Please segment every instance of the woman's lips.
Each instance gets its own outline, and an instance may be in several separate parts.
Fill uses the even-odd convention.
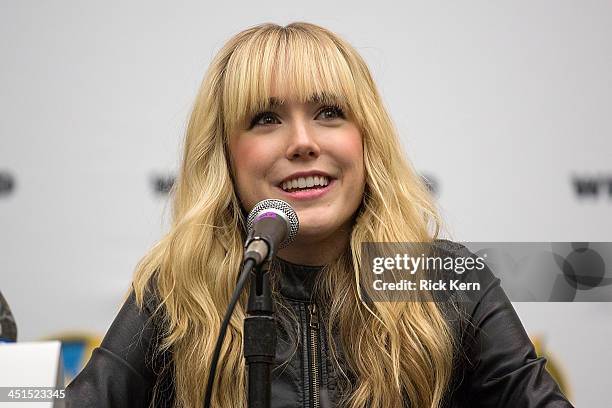
[[[318,198],[326,194],[336,183],[336,179],[331,179],[329,184],[323,187],[313,188],[301,190],[297,190],[292,192],[288,192],[284,190],[280,187],[278,187],[282,193],[284,197],[290,198],[296,200],[308,200]]]

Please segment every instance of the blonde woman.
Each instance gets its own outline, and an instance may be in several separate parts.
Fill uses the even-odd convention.
[[[245,237],[245,215],[260,200],[277,197],[291,204],[300,219],[300,230],[293,244],[279,251],[273,265],[278,341],[272,388],[272,407],[571,407],[544,368],[545,360],[538,359],[522,325],[495,278],[489,273],[479,282],[487,289],[458,313],[446,312],[438,302],[365,302],[358,289],[362,242],[430,242],[437,238],[440,222],[430,195],[401,152],[399,141],[367,67],[357,52],[334,33],[313,24],[296,23],[285,26],[262,24],[234,35],[215,57],[203,81],[187,127],[183,161],[173,193],[173,222],[170,231],[138,264],[130,296],[84,370],[68,387],[68,405],[82,407],[202,407],[209,367],[220,325],[240,271]],[[220,357],[212,402],[213,407],[246,407],[246,372],[242,349],[246,292],[235,309]],[[447,241],[437,241],[450,254],[464,253],[464,248]]]

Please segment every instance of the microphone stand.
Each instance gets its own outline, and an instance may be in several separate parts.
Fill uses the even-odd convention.
[[[269,408],[271,399],[271,373],[275,358],[277,337],[269,275],[269,259],[255,267],[251,273],[251,280],[247,310],[247,316],[244,320],[244,355],[248,370],[248,408]]]
[[[216,370],[223,341],[234,309],[247,280],[250,275],[251,281],[247,310],[243,328],[244,338],[243,350],[248,370],[248,408],[269,408],[271,401],[271,373],[275,358],[277,336],[269,274],[270,260],[274,259],[274,253],[277,245],[288,245],[294,238],[299,227],[299,221],[292,207],[282,200],[270,199],[259,203],[250,211],[248,219],[248,228],[249,232],[245,246],[244,260],[239,277],[223,319],[211,361],[204,399],[204,408],[210,408]]]

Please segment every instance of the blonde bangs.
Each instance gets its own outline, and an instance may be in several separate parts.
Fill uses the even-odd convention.
[[[286,31],[274,26],[263,26],[257,33],[236,48],[229,59],[224,77],[222,88],[223,120],[227,135],[231,135],[238,127],[247,125],[246,121],[257,113],[271,109],[273,102],[280,103],[290,100],[300,103],[316,102],[339,106],[349,115],[355,113],[360,116],[356,110],[359,105],[354,77],[341,46],[333,41],[321,32],[307,31],[299,27],[287,27]]]

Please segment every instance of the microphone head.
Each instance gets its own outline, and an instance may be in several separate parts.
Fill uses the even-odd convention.
[[[0,342],[15,342],[17,339],[17,327],[15,321],[8,304],[0,291]]]
[[[254,222],[263,214],[270,212],[277,214],[286,222],[288,233],[284,240],[280,243],[279,248],[283,248],[289,245],[294,240],[299,228],[299,221],[296,213],[288,203],[279,199],[265,199],[256,204],[249,213],[247,221],[247,231],[250,232],[253,228]]]

